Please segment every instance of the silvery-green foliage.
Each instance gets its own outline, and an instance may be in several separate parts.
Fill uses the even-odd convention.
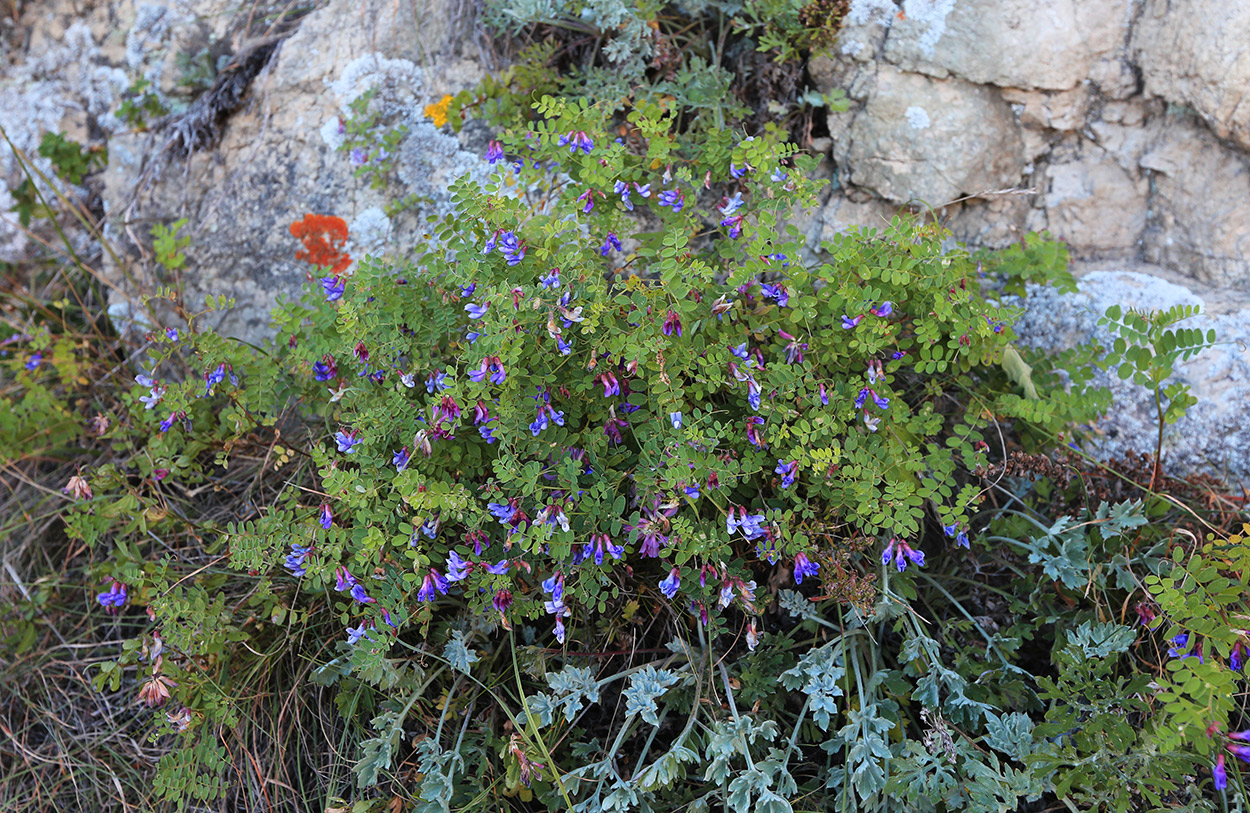
[[[1016,712],[999,716],[988,712],[985,717],[986,731],[985,744],[1021,762],[1036,750],[1033,738],[1034,723],[1028,715]]]
[[[683,766],[687,764],[696,763],[699,758],[697,752],[679,743],[674,746],[640,773],[637,779],[638,786],[644,790],[653,790],[663,787],[667,787],[685,776],[686,770]]]
[[[679,675],[669,670],[658,670],[649,665],[630,677],[630,686],[624,691],[627,715],[639,715],[645,721],[654,726],[659,725],[656,700],[681,679]]]
[[[941,709],[956,721],[972,724],[992,709],[988,704],[969,698],[965,693],[968,687],[967,680],[958,672],[950,668],[944,663],[938,642],[917,631],[906,639],[900,654],[900,659],[908,664],[907,671],[919,675],[913,697],[927,707]],[[942,690],[946,692],[945,700],[941,698]]]
[[[716,721],[713,725],[705,750],[704,756],[708,763],[704,776],[705,781],[723,785],[733,772],[731,763],[736,756],[748,757],[750,746],[760,739],[770,742],[778,737],[779,729],[777,723],[772,720],[756,721],[751,715],[740,715],[737,720]]]
[[[433,738],[428,738],[415,745],[419,771],[422,775],[417,813],[447,813],[450,809],[449,802],[453,792],[452,778],[458,768],[463,770],[464,762],[461,756],[455,752],[442,750]]]
[[[1128,650],[1137,636],[1137,630],[1131,627],[1107,622],[1084,621],[1080,626],[1067,631],[1068,645],[1079,648],[1085,658],[1103,658],[1124,653]]]
[[[846,748],[846,770],[850,771],[851,785],[861,801],[866,801],[882,791],[886,785],[886,766],[892,755],[885,735],[896,724],[880,715],[881,710],[878,703],[869,703],[861,709],[847,709],[845,715],[849,722],[839,730],[834,737],[822,744],[822,749],[829,753],[837,753]],[[839,773],[836,769],[832,773],[829,786],[833,787],[837,782],[831,778]]]
[[[563,706],[565,720],[571,722],[586,703],[598,703],[600,696],[600,689],[593,672],[590,668],[570,666],[566,666],[562,671],[547,676],[548,683],[557,697],[556,704]]]
[[[444,649],[444,657],[453,669],[464,674],[469,674],[472,663],[480,661],[476,652],[468,648],[462,632],[456,629]]]
[[[813,717],[823,732],[828,729],[831,717],[837,713],[835,699],[843,694],[838,682],[845,674],[844,668],[835,662],[835,652],[831,644],[805,653],[796,666],[782,673],[779,681],[790,691],[800,690],[808,696]]]

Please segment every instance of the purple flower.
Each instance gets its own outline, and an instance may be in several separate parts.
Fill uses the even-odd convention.
[[[337,367],[332,357],[327,353],[322,360],[313,364],[313,369],[315,380],[320,381],[326,381],[331,380],[337,376]]]
[[[109,590],[98,594],[96,598],[98,603],[110,614],[117,614],[128,602],[128,592],[125,584],[115,579],[105,579],[110,585]]]
[[[345,291],[345,283],[344,278],[333,276],[320,278],[319,281],[323,289],[327,303],[339,300],[343,295]]]
[[[484,317],[489,308],[489,302],[480,306],[473,303],[470,303],[464,306],[464,309],[471,319],[480,319]]]
[[[447,376],[445,372],[439,370],[430,374],[426,381],[426,385],[427,393],[432,394],[437,391],[441,391],[447,388],[446,380]]]
[[[622,251],[622,244],[614,233],[609,232],[603,244],[600,248],[600,255],[606,257],[610,251],[614,249],[617,251]]]
[[[369,635],[365,624],[362,622],[357,628],[346,628],[347,640],[350,645],[355,645],[363,638],[373,640]]]
[[[770,177],[770,180],[775,183],[781,183],[787,180],[788,176],[779,166],[773,172]]]
[[[1230,669],[1237,671],[1241,671],[1246,661],[1246,648],[1240,641],[1235,643],[1230,652],[1228,661]]]
[[[620,430],[629,426],[628,422],[622,419],[616,418],[609,418],[605,425],[604,434],[615,444],[619,444],[623,442],[623,436]]]
[[[619,381],[614,372],[610,371],[599,375],[596,380],[600,382],[604,388],[604,397],[606,398],[620,395],[621,391]]]
[[[784,307],[788,306],[789,295],[785,285],[774,285],[761,283],[761,295],[765,298],[775,301],[780,307]]]
[[[894,351],[891,356],[891,360],[898,360],[903,358],[907,354],[903,351]]]
[[[674,429],[682,429],[682,413],[679,411],[669,413],[670,420]]]
[[[397,471],[401,472],[405,470],[410,460],[410,456],[406,446],[399,450],[393,453],[392,464],[396,466]]]
[[[675,213],[680,212],[684,205],[684,193],[679,190],[666,190],[659,193],[658,200],[659,205],[671,207]]]
[[[804,359],[804,352],[809,348],[807,343],[799,343],[794,336],[783,330],[778,331],[780,336],[789,342],[786,347],[786,358],[787,364],[802,364]]]
[[[1217,755],[1212,772],[1214,785],[1215,789],[1222,791],[1226,789],[1228,781],[1225,763],[1225,754],[1222,752]]]
[[[650,197],[651,193],[650,188],[650,184],[640,185],[635,182],[634,186],[639,195],[645,199]]]
[[[749,359],[748,343],[744,341],[741,345],[731,348],[731,353],[744,361],[748,361]]]
[[[490,573],[494,575],[505,575],[509,571],[510,565],[509,561],[505,559],[493,564],[486,564],[485,569]]]
[[[356,431],[346,432],[339,430],[334,436],[337,444],[338,450],[343,453],[352,453],[357,445],[363,442],[363,439],[356,436]]]
[[[630,198],[630,187],[628,183],[618,180],[614,184],[614,193],[619,195],[623,204],[628,211],[633,211],[634,207]]]
[[[732,215],[742,206],[744,202],[742,198],[741,193],[736,191],[732,198],[725,198],[725,203],[720,207],[719,211],[723,216],[728,217]]]
[[[841,322],[842,329],[854,329],[859,324],[863,317],[862,315],[851,318],[843,314]]]
[[[757,382],[752,378],[747,380],[748,388],[748,402],[753,410],[759,410],[761,401],[761,390]]]
[[[674,598],[681,584],[680,573],[679,569],[675,567],[670,570],[668,577],[660,582],[659,586],[663,594],[670,599]]]
[[[826,406],[829,404],[829,400],[826,388],[824,383],[819,384],[819,392],[821,403]]]
[[[799,465],[797,460],[787,463],[782,460],[778,460],[778,465],[773,472],[782,476],[782,489],[789,488],[794,484]]]
[[[179,331],[175,328],[166,328],[165,333],[168,339],[172,341],[178,341],[179,337]]]
[[[323,503],[320,508],[319,519],[319,523],[323,529],[330,530],[333,520],[333,516],[331,508],[328,504]]]
[[[220,383],[226,378],[227,371],[227,367],[224,363],[219,365],[217,369],[205,373],[206,388],[203,398],[211,395],[215,386]]]
[[[742,229],[742,225],[744,221],[744,217],[739,215],[733,215],[722,220],[720,225],[729,228],[728,235],[731,239],[737,240],[741,235]]]
[[[449,582],[453,582],[462,580],[466,578],[469,572],[469,563],[464,560],[454,549],[448,553],[446,565],[447,569],[447,573],[446,577]]]
[[[593,554],[596,565],[602,565],[606,554],[611,555],[613,559],[620,560],[624,554],[624,547],[613,543],[611,539],[607,534],[599,533],[591,536],[591,542],[584,546],[583,555],[588,558]]]
[[[893,311],[893,304],[888,300],[883,302],[881,306],[875,308],[869,309],[868,313],[878,317],[887,317],[891,315]]]
[[[417,601],[433,601],[437,594],[446,595],[450,587],[449,582],[436,570],[431,568],[427,574],[423,579],[422,585],[418,592]]]
[[[570,152],[575,152],[579,148],[583,150],[584,154],[589,154],[594,147],[593,140],[583,131],[576,131],[560,137],[558,141],[558,146],[570,146]]]
[[[43,361],[43,355],[41,351],[37,351],[31,355],[31,356],[24,366],[27,371],[32,371],[38,367]]]
[[[762,448],[763,444],[758,432],[758,427],[762,426],[765,421],[762,417],[754,416],[749,416],[746,420],[747,428],[746,432],[747,438],[753,445]]]
[[[461,286],[460,291],[460,295],[465,298],[472,296],[476,289],[476,282],[473,282],[466,286]]]
[[[312,549],[312,546],[302,546],[292,543],[290,552],[285,559],[284,566],[294,577],[302,577],[306,572],[306,561],[308,556]]]
[[[796,584],[801,584],[804,578],[810,576],[815,576],[819,570],[819,564],[812,562],[805,553],[801,552],[795,555],[794,572],[794,579]]]
[[[557,289],[561,287],[561,282],[558,268],[553,268],[550,272],[539,280],[540,286],[545,289]]]
[[[564,413],[556,410],[548,404],[543,404],[538,407],[535,421],[529,425],[533,436],[537,436],[553,422],[560,426],[564,426]]]
[[[751,168],[749,164],[744,164],[740,169],[736,164],[732,163],[730,165],[730,173],[733,178],[738,179],[742,178]]]
[[[748,540],[753,540],[764,535],[766,531],[762,526],[766,519],[764,515],[757,515],[747,514],[745,507],[739,507],[736,517],[732,508],[727,517],[727,532],[733,534],[736,530],[741,531]]]
[[[349,593],[353,599],[362,604],[372,603],[376,600],[368,596],[363,585],[356,583],[352,585]]]
[[[665,336],[670,336],[675,332],[678,337],[682,336],[682,326],[680,318],[675,312],[670,310],[667,314],[663,323],[663,332]]]
[[[484,157],[489,163],[493,165],[497,162],[504,159],[504,154],[501,143],[496,140],[491,140]]]
[[[891,539],[883,553],[882,560],[883,565],[888,565],[892,558],[898,571],[902,572],[906,570],[909,561],[919,566],[924,566],[924,555],[922,551],[911,548],[906,542],[898,539]]]
[[[584,193],[575,199],[579,201],[586,201],[582,210],[584,214],[592,211],[594,206],[594,190],[589,188]]]
[[[350,163],[355,167],[360,167],[369,161],[368,154],[365,150],[359,147],[351,149],[349,156]]]
[[[336,570],[336,584],[335,589],[339,591],[349,591],[356,583],[356,578],[343,566],[339,566]]]

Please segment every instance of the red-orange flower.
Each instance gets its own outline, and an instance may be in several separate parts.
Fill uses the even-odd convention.
[[[310,214],[305,215],[304,220],[291,224],[290,231],[292,235],[303,242],[305,249],[296,252],[295,258],[319,267],[329,267],[329,274],[341,274],[351,264],[351,257],[341,249],[348,237],[348,227],[344,220],[335,216]]]

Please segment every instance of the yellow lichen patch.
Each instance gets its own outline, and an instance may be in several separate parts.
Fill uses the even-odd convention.
[[[442,127],[448,122],[447,111],[453,97],[450,95],[444,95],[438,102],[428,105],[424,109],[425,115],[430,118],[436,127]]]

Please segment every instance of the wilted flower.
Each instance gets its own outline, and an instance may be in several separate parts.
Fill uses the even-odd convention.
[[[92,499],[93,493],[86,479],[80,475],[77,474],[70,477],[65,487],[63,487],[62,492],[71,495],[75,500],[82,499]]]
[[[174,680],[162,675],[155,675],[145,682],[139,691],[138,700],[150,707],[156,707],[161,705],[170,698],[169,688],[178,685]]]

